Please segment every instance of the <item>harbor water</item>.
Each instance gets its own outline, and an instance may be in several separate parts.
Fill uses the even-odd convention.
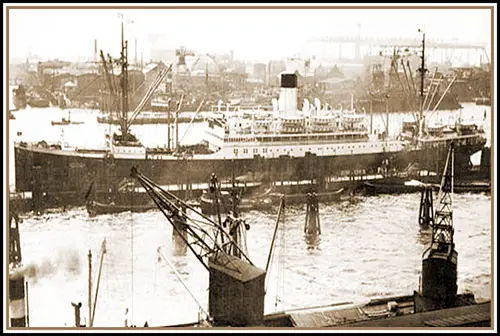
[[[94,327],[124,327],[125,309],[129,309],[128,324],[156,326],[197,321],[199,308],[166,262],[159,261],[157,250],[161,245],[164,256],[172,262],[191,292],[199,301],[203,309],[208,310],[208,273],[189,250],[184,254],[173,253],[172,228],[161,212],[154,210],[144,213],[124,213],[90,218],[83,207],[58,211],[50,211],[40,216],[25,214],[20,229],[23,264],[32,270],[29,279],[29,318],[31,327],[60,327],[74,325],[74,312],[71,302],[82,302],[82,323],[88,324],[88,251],[92,249],[93,301],[97,284],[101,242],[106,239],[107,252],[104,258],[96,306]],[[304,235],[305,205],[286,208],[284,224],[280,229],[266,287],[265,312],[350,301],[359,302],[380,296],[409,295],[418,290],[422,254],[430,240],[430,230],[422,231],[418,224],[420,193],[403,195],[353,196],[331,204],[320,204],[321,235],[313,239]],[[490,194],[455,194],[454,199],[455,242],[458,253],[458,292],[470,291],[480,298],[490,299],[492,202]],[[110,126],[96,123],[97,111],[71,109],[71,120],[86,122],[82,125],[52,126],[50,122],[66,117],[68,111],[57,108],[29,109],[14,112],[16,119],[10,121],[9,181],[12,187],[14,182],[13,140],[58,142],[64,129],[64,140],[72,147],[104,147],[104,133]],[[267,212],[254,211],[243,214],[250,226],[247,236],[249,256],[256,266],[265,268],[277,213],[275,208]],[[146,146],[164,146],[167,142],[167,125],[140,125],[131,129]],[[488,139],[490,132],[490,107],[463,104],[462,118],[482,123],[486,111],[485,129]],[[389,128],[394,135],[399,130],[401,118],[410,119],[410,114],[390,114]],[[201,124],[194,123],[187,133],[183,143],[197,143]],[[440,110],[433,117],[447,124],[453,113]],[[374,128],[384,129],[383,115],[375,115]],[[188,126],[184,123],[178,132],[181,139]]]
[[[60,213],[46,214],[39,217],[26,216],[20,227],[23,263],[39,270],[35,277],[29,278],[29,303],[30,325],[49,327],[72,326],[74,322],[72,302],[83,302],[82,321],[87,317],[88,275],[87,255],[90,248],[93,253],[93,286],[95,294],[102,239],[106,239],[107,253],[104,258],[96,309],[94,326],[124,326],[125,309],[129,308],[129,324],[156,326],[196,321],[199,307],[165,261],[158,262],[157,248],[162,246],[162,253],[172,262],[191,292],[206,311],[208,300],[208,272],[188,249],[184,256],[173,253],[172,228],[163,215],[156,210],[145,213],[125,213],[89,218],[84,208],[79,208]],[[430,231],[422,231],[418,224],[419,193],[399,196],[385,195],[369,197],[356,197],[328,205],[320,204],[321,235],[314,239],[304,236],[305,206],[286,208],[285,221],[279,232],[275,253],[267,281],[265,312],[349,301],[362,302],[370,298],[395,295],[410,295],[418,289],[421,270],[421,257],[430,240]],[[454,212],[455,242],[458,253],[458,292],[470,291],[480,298],[490,298],[491,268],[491,197],[484,194],[459,194],[454,197]],[[277,209],[267,213],[255,211],[243,215],[251,226],[246,236],[249,256],[256,266],[265,268],[272,237]]]

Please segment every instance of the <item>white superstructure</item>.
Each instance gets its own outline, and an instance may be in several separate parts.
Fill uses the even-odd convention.
[[[397,152],[402,150],[406,142],[400,139],[382,139],[369,135],[366,115],[357,113],[353,111],[329,110],[327,104],[321,109],[321,102],[316,98],[314,105],[305,100],[303,111],[297,110],[297,77],[295,73],[289,73],[283,72],[281,76],[281,91],[278,103],[278,108],[274,111],[254,113],[250,115],[245,115],[241,113],[225,114],[224,118],[209,122],[206,140],[212,150],[216,150],[215,156],[226,159],[251,159],[257,155],[266,158],[270,158],[282,156],[302,157],[309,153],[319,156],[355,155],[375,154],[386,152]]]

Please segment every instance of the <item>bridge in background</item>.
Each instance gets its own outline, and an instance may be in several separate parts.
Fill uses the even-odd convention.
[[[365,37],[359,36],[326,36],[311,38],[306,44],[301,53],[312,53],[318,58],[327,58],[350,63],[363,63],[364,56],[373,55],[386,48],[421,48],[421,40],[417,38],[377,37]],[[462,42],[426,39],[426,52],[430,59],[442,63],[449,62],[460,57],[460,62],[470,64],[485,63],[489,63],[490,47],[489,43],[483,42],[466,43]]]

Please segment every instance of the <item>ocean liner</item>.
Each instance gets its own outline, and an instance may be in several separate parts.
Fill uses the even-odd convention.
[[[122,121],[119,134],[108,136],[106,149],[96,150],[86,150],[75,148],[65,148],[58,145],[15,143],[15,153],[16,191],[32,191],[35,185],[45,192],[85,192],[92,183],[97,189],[107,190],[129,174],[131,167],[136,167],[162,185],[184,183],[204,183],[209,180],[211,172],[217,171],[220,180],[231,178],[232,174],[241,175],[259,172],[264,181],[296,181],[305,180],[316,181],[320,187],[325,178],[349,172],[375,173],[382,168],[403,169],[416,161],[423,170],[440,171],[445,163],[448,145],[455,142],[455,162],[457,171],[467,169],[471,165],[470,156],[483,148],[486,141],[484,132],[475,125],[462,125],[458,123],[450,127],[433,127],[424,123],[423,109],[415,122],[403,125],[404,133],[392,139],[387,133],[375,134],[368,129],[366,116],[352,111],[335,111],[305,101],[302,110],[298,110],[297,75],[293,72],[282,72],[279,100],[275,102],[274,111],[249,114],[233,114],[207,119],[201,143],[193,146],[181,146],[176,138],[173,149],[146,148],[129,130],[131,121],[128,117],[127,82],[127,44],[124,40],[122,30],[121,74],[119,102]],[[423,82],[425,70],[422,56],[420,99],[424,98]],[[422,52],[426,49],[424,37]]]

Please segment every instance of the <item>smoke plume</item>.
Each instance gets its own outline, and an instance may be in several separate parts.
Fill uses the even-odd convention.
[[[35,283],[39,280],[53,276],[62,271],[70,275],[75,276],[80,275],[81,265],[80,258],[78,252],[74,250],[59,250],[56,255],[56,256],[51,259],[45,259],[39,262],[30,263],[17,268],[12,276],[15,277],[23,276],[28,278]]]

